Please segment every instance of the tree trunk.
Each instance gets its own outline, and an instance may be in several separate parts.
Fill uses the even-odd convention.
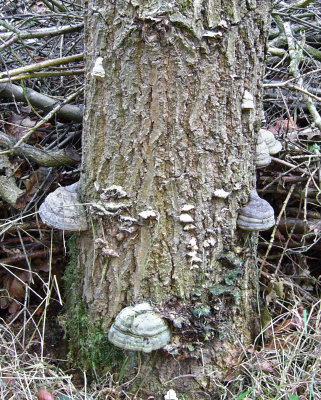
[[[87,5],[86,32],[86,62],[87,70],[83,146],[83,172],[81,188],[83,201],[90,204],[91,230],[79,238],[79,256],[80,280],[72,287],[78,293],[77,308],[81,302],[90,328],[73,332],[74,351],[81,351],[79,343],[86,343],[90,361],[97,369],[97,362],[89,355],[90,335],[94,328],[100,329],[100,338],[107,342],[107,332],[116,315],[126,306],[147,301],[168,321],[172,331],[172,340],[164,349],[143,356],[136,380],[140,389],[158,395],[173,387],[178,393],[189,393],[192,399],[214,397],[214,381],[225,374],[257,331],[256,304],[257,279],[256,272],[256,235],[247,238],[236,226],[238,211],[247,201],[249,190],[255,186],[255,171],[253,157],[261,112],[261,82],[263,74],[265,45],[269,24],[271,0],[237,0],[172,0],[121,0],[107,2],[89,0]],[[254,109],[242,111],[241,104],[245,89],[254,96]],[[136,357],[131,355],[131,368],[127,368],[125,377],[135,370]],[[97,57],[102,57],[102,70],[97,74]]]

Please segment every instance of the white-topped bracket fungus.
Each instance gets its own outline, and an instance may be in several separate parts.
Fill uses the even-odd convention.
[[[271,159],[268,147],[263,138],[261,135],[258,135],[258,141],[256,147],[255,160],[255,164],[257,168],[261,168],[265,167],[271,163]]]
[[[170,389],[166,394],[164,397],[164,400],[178,400],[178,396],[177,398],[176,393],[173,389]]]
[[[105,71],[103,65],[103,59],[102,57],[98,57],[95,62],[92,72],[92,76],[99,80],[103,80],[105,77]]]
[[[108,340],[114,345],[125,350],[136,351],[142,351],[148,353],[163,347],[171,340],[171,334],[168,326],[164,319],[161,318],[161,316],[154,312],[150,304],[146,303],[141,303],[134,306],[130,306],[123,309],[117,316],[108,333]]]
[[[275,225],[274,211],[270,204],[265,200],[259,197],[256,191],[252,190],[249,196],[249,203],[240,210],[237,222],[238,227],[244,230],[249,231],[261,231],[270,229],[271,227]]]
[[[260,129],[259,134],[262,138],[266,144],[268,148],[269,152],[270,155],[274,155],[276,154],[282,150],[282,145],[280,141],[276,140],[274,134],[268,130],[264,129]]]
[[[249,91],[245,90],[243,95],[241,107],[243,111],[248,111],[252,109],[254,109],[254,100],[253,96]]]
[[[62,230],[73,232],[84,231],[88,229],[85,208],[79,201],[77,192],[78,182],[64,187],[60,187],[53,192],[49,194],[39,208],[39,214],[42,222],[51,227]]]
[[[190,224],[194,222],[194,221],[193,217],[188,214],[184,213],[180,215],[179,220],[182,224]]]

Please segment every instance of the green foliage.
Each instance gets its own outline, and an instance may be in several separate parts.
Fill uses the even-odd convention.
[[[236,400],[241,400],[243,399],[249,394],[253,391],[253,388],[251,388],[247,390],[243,393],[238,396]]]
[[[77,288],[77,284],[79,284],[82,271],[78,264],[77,235],[73,235],[68,242],[68,252],[70,259],[64,275],[65,285],[65,292],[69,294],[65,306],[65,321],[64,326],[65,334],[65,338],[68,338],[68,344],[69,356],[73,362],[79,367],[86,370],[93,375],[101,374],[115,365],[121,365],[123,357],[123,352],[109,343],[107,338],[107,334],[102,328],[102,324],[94,325],[90,319],[86,305],[84,304]]]
[[[320,150],[320,146],[316,143],[312,144],[314,145],[308,146],[308,150],[312,152],[319,152]]]

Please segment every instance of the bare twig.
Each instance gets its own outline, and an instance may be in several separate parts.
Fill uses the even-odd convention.
[[[4,43],[0,46],[0,51],[16,42],[16,41],[26,39],[37,38],[48,37],[75,32],[81,30],[83,27],[83,23],[80,23],[76,25],[66,25],[59,27],[54,27],[44,28],[32,30],[19,31],[14,33],[10,32],[0,32],[0,40],[9,40]]]
[[[78,60],[82,60],[83,58],[83,53],[79,53],[81,54],[78,54],[66,57],[56,58],[52,60],[48,60],[29,65],[4,72],[0,73],[0,78],[6,77],[10,77],[18,75],[22,73],[30,72],[39,70],[39,69],[51,67],[57,65],[65,64],[73,62]]]
[[[40,72],[34,73],[34,72],[23,74],[19,74],[19,75],[8,78],[4,78],[0,79],[0,84],[19,80],[33,78],[55,77],[67,76],[80,75],[84,74],[85,69],[75,69],[73,70],[60,71]]]

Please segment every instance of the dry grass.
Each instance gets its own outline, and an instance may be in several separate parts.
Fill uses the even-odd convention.
[[[41,389],[46,389],[55,396],[55,399],[65,400],[70,399],[82,399],[86,398],[86,394],[76,389],[72,382],[72,376],[67,374],[44,358],[23,350],[19,340],[13,333],[11,328],[1,318],[0,323],[0,398],[4,400],[15,399],[35,399],[37,392]]]
[[[288,399],[292,400],[299,399],[321,399],[321,332],[320,328],[321,312],[321,302],[316,303],[307,315],[301,311],[301,307],[295,307],[283,315],[276,318],[267,326],[258,339],[260,342],[264,336],[264,342],[259,350],[253,350],[251,356],[241,364],[241,368],[248,380],[248,388],[252,391],[247,397],[251,399],[267,400],[272,399]]]

